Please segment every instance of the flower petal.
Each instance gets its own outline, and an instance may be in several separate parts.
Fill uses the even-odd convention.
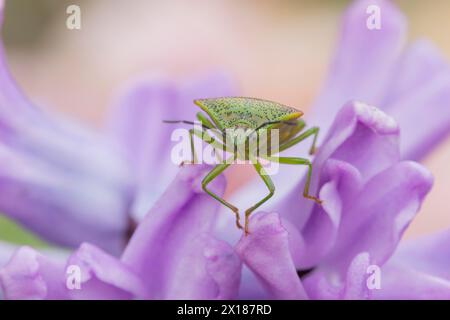
[[[447,62],[433,45],[425,41],[419,41],[407,50],[397,69],[396,75],[393,79],[383,109],[387,110],[391,116],[397,120],[401,129],[401,148],[403,159],[421,159],[439,142],[446,137],[450,130],[450,67]]]
[[[4,295],[6,299],[64,299],[68,298],[64,280],[65,274],[63,261],[53,260],[46,257],[29,247],[21,247],[13,256],[6,266],[0,269],[0,284],[3,290]]]
[[[367,285],[367,279],[368,275],[367,271],[370,264],[370,256],[366,251],[355,256],[349,265],[344,279],[339,275],[333,274],[333,270],[322,272],[321,269],[316,270],[310,275],[309,275],[303,280],[305,288],[312,299],[347,299],[351,300],[360,299],[368,299],[371,295]]]
[[[12,79],[6,64],[2,45],[0,44],[0,205],[0,211],[38,233],[44,238],[63,245],[77,246],[84,240],[96,243],[112,252],[117,252],[123,248],[125,235],[128,225],[127,209],[130,199],[129,180],[127,165],[119,155],[112,144],[103,137],[62,117],[55,118],[40,111],[23,95]],[[2,17],[4,4],[3,0],[0,4],[0,16]]]
[[[179,173],[162,196],[140,224],[130,241],[122,257],[122,261],[131,267],[142,279],[148,291],[148,296],[152,298],[169,299],[193,299],[197,298],[208,299],[231,298],[237,294],[240,274],[240,263],[232,249],[223,243],[212,239],[207,234],[211,229],[215,220],[218,207],[222,205],[201,190],[201,179],[211,167],[203,165],[187,165],[182,168]],[[218,177],[211,185],[212,190],[218,194],[223,194],[225,187],[224,177]]]
[[[274,213],[260,213],[255,215],[251,218],[250,225],[250,234],[242,237],[236,247],[237,251],[246,265],[253,271],[265,289],[269,293],[269,297],[273,299],[306,299],[307,296],[298,276],[291,256],[288,233],[282,225],[278,214]]]
[[[450,300],[450,281],[418,270],[412,266],[405,264],[389,263],[382,268],[382,286],[380,290],[375,290],[373,295],[375,299],[400,299],[415,300],[419,299],[428,300],[435,300],[439,299]]]
[[[327,132],[339,107],[350,100],[359,100],[374,105],[380,105],[392,74],[393,68],[401,51],[405,39],[406,27],[405,18],[391,1],[381,0],[362,0],[354,2],[344,16],[340,39],[325,84],[314,105],[311,123],[318,124],[323,132]],[[366,26],[373,11],[367,9],[375,8],[372,6],[378,6],[381,22],[381,28],[372,30]]]
[[[98,248],[88,243],[83,243],[76,252],[71,255],[66,265],[66,271],[70,265],[80,268],[80,289],[68,290],[68,294],[71,299],[122,299],[141,298],[145,296],[145,290],[141,283],[140,279],[124,264],[114,257],[109,255]]]
[[[325,163],[330,159],[334,159],[349,163],[359,172],[361,183],[365,183],[372,177],[397,162],[400,158],[399,154],[398,139],[399,130],[394,120],[376,108],[357,102],[351,102],[344,106],[338,114],[323,144],[319,149],[313,163],[313,170],[310,189],[310,194],[316,195],[326,178],[322,173]],[[301,231],[311,215],[316,202],[306,199],[302,196],[305,184],[305,177],[287,194],[283,196],[269,208],[274,211],[279,212]]]
[[[54,165],[54,159],[38,159],[21,154],[0,144],[0,212],[4,213],[40,235],[46,239],[67,246],[74,246],[84,240],[89,240],[112,252],[117,252],[124,246],[128,220],[126,215],[128,203],[127,186],[125,181],[111,181],[113,172],[108,178],[102,177],[102,173],[98,172],[94,176],[87,172],[93,169],[78,162],[70,162],[65,165]]]
[[[362,188],[362,179],[358,170],[347,162],[331,159],[325,163],[321,178],[324,182],[320,189],[319,197],[324,201],[322,207],[316,207],[302,231],[305,243],[305,247],[301,254],[299,262],[296,266],[301,269],[308,269],[314,267],[335,245],[342,217],[346,212],[342,212],[349,201],[353,201],[353,197]]]
[[[116,104],[111,121],[111,129],[113,134],[122,145],[126,154],[135,169],[134,174],[137,186],[135,202],[131,214],[138,220],[142,219],[164,190],[174,178],[178,170],[178,163],[172,163],[170,155],[173,144],[171,140],[171,135],[174,130],[181,127],[190,128],[182,124],[171,124],[163,123],[163,120],[181,120],[196,121],[195,113],[201,110],[193,104],[193,100],[200,97],[221,96],[230,95],[233,91],[230,79],[223,74],[213,74],[192,81],[178,84],[168,80],[156,77],[139,80],[129,86]]]
[[[402,243],[392,258],[393,261],[398,261],[411,266],[420,271],[449,280],[450,280],[450,270],[448,266],[450,265],[450,255],[446,254],[450,247],[450,230],[445,230],[440,232]]]
[[[335,270],[345,270],[353,257],[360,252],[369,252],[372,262],[381,266],[389,258],[396,248],[404,231],[419,210],[424,198],[431,188],[433,180],[430,172],[422,166],[414,162],[404,161],[393,166],[374,177],[355,196],[353,200],[345,204],[339,230],[339,234],[334,248],[324,263],[332,265]]]

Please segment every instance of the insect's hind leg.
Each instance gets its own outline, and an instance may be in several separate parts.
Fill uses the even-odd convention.
[[[248,235],[249,233],[249,218],[252,212],[255,210],[267,201],[273,196],[275,191],[275,187],[271,179],[267,174],[264,169],[258,161],[257,161],[253,164],[258,174],[262,179],[266,185],[269,190],[269,194],[266,196],[261,200],[251,207],[245,211],[245,234]]]
[[[224,163],[218,165],[211,170],[205,177],[202,182],[202,187],[205,192],[218,201],[224,205],[229,208],[234,212],[236,221],[236,226],[240,229],[242,229],[242,226],[240,222],[240,217],[238,208],[237,208],[225,200],[212,192],[207,188],[208,184],[210,183],[231,165],[231,163]]]
[[[304,165],[308,166],[307,178],[306,181],[304,189],[303,196],[308,199],[312,200],[321,205],[323,201],[315,196],[310,195],[309,192],[312,174],[312,165],[310,161],[310,160],[304,158],[294,157],[279,157],[277,158],[273,157],[269,157],[268,160],[278,162],[284,164],[289,164]]]
[[[287,141],[279,146],[279,152],[283,151],[297,144],[311,136],[314,136],[312,145],[311,145],[309,153],[312,155],[315,153],[317,140],[320,128],[318,127],[312,127],[304,132],[288,141]]]

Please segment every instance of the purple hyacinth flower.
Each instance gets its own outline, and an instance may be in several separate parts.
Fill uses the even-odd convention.
[[[418,211],[425,196],[431,188],[432,178],[429,172],[419,164],[401,159],[420,159],[435,145],[444,138],[450,129],[450,114],[448,106],[450,99],[450,77],[449,67],[429,43],[422,41],[415,43],[404,52],[400,52],[405,30],[405,19],[389,1],[356,1],[345,16],[342,34],[325,88],[314,105],[312,122],[321,128],[321,145],[313,163],[314,171],[311,190],[324,201],[322,208],[302,197],[305,180],[304,171],[298,171],[299,179],[295,179],[295,175],[290,168],[273,177],[278,188],[273,201],[265,206],[267,211],[279,213],[289,234],[292,259],[284,267],[292,271],[291,263],[299,270],[308,296],[312,298],[366,298],[372,296],[366,285],[367,267],[377,265],[390,274],[390,258],[395,251],[405,229]],[[249,268],[256,271],[256,275],[244,272],[241,296],[278,297],[289,298],[288,294],[281,296],[276,287],[267,286],[270,281],[264,278],[274,263],[287,260],[273,259],[273,263],[266,261],[257,269],[258,262],[269,250],[261,245],[261,249],[243,258]],[[374,31],[366,28],[366,9],[370,3],[380,6],[383,20],[381,30]],[[258,180],[235,198],[236,203],[248,202],[247,195],[264,194],[264,187]],[[439,279],[440,288],[433,297],[449,297],[448,277]],[[221,235],[234,241],[240,234],[226,227],[231,221],[221,222]],[[349,102],[341,109],[342,105],[353,98],[374,103],[393,116],[389,116],[376,108],[357,102]],[[396,295],[389,287],[383,294],[373,294],[374,297],[411,297],[411,295]],[[433,289],[433,283],[424,281],[436,276],[432,273],[424,276],[422,285]],[[306,154],[304,145],[293,149],[292,154]],[[260,291],[261,285],[268,288],[264,294],[254,292]],[[252,241],[250,237],[239,240],[246,243]],[[286,280],[296,275],[286,273]],[[437,257],[440,253],[436,250],[431,254]],[[249,246],[258,248],[257,244],[245,244]]]
[[[182,169],[138,227],[120,259],[110,255],[93,245],[85,243],[67,259],[52,259],[28,247],[21,247],[6,265],[0,271],[0,282],[6,299],[146,299],[231,299],[237,297],[240,279],[241,261],[231,246],[225,242],[215,238],[211,231],[215,221],[219,204],[199,189],[199,180],[211,167],[200,165],[186,167]],[[80,270],[79,286],[71,286],[71,280],[67,272],[75,267]],[[212,189],[220,195],[225,190],[225,180],[218,178],[212,184]]]
[[[155,204],[135,232],[120,260],[89,244],[84,244],[67,259],[51,259],[27,247],[21,248],[0,272],[0,282],[6,298],[163,298],[267,298],[286,299],[449,298],[450,288],[447,257],[442,255],[448,245],[448,232],[412,242],[398,245],[403,233],[419,209],[434,180],[421,164],[403,159],[419,159],[442,138],[449,128],[448,97],[449,92],[448,69],[434,49],[426,42],[420,42],[401,53],[405,27],[404,19],[390,2],[370,1],[356,1],[345,16],[343,32],[329,78],[316,104],[312,123],[321,125],[321,145],[313,163],[314,173],[311,191],[324,200],[323,207],[301,197],[304,184],[303,171],[292,167],[276,176],[277,196],[267,207],[268,213],[254,213],[250,223],[250,235],[239,239],[234,249],[216,237],[216,233],[234,242],[241,234],[235,227],[230,212],[219,213],[220,222],[215,224],[216,212],[220,205],[200,191],[200,181],[206,167],[185,167],[156,203],[143,192],[141,203]],[[381,7],[383,27],[375,32],[366,28],[366,8],[371,3]],[[66,270],[73,265],[81,267],[81,290],[68,290]],[[381,288],[370,288],[368,284],[369,271],[375,265],[381,272]],[[153,155],[135,147],[124,151],[128,156],[144,163]],[[433,110],[420,129],[412,130],[427,106]],[[266,190],[250,187],[240,193],[246,197],[264,195]],[[125,136],[134,134],[129,125],[121,126]],[[145,191],[147,180],[134,183]],[[140,218],[140,206],[136,205],[133,215]],[[223,191],[223,181],[217,180],[216,189]],[[377,105],[379,109],[353,99]],[[244,266],[240,280],[241,262]],[[293,153],[302,151],[300,146]]]

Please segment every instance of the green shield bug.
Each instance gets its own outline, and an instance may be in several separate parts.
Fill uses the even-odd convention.
[[[260,99],[243,97],[225,97],[193,100],[204,112],[197,113],[197,118],[201,125],[201,129],[193,128],[189,130],[192,158],[192,163],[196,163],[196,154],[194,149],[193,136],[197,136],[207,143],[212,144],[213,148],[224,151],[231,155],[227,160],[216,165],[205,177],[202,182],[202,189],[212,197],[233,211],[235,215],[237,228],[241,228],[239,209],[208,189],[208,184],[223,172],[237,159],[252,160],[252,163],[258,174],[263,180],[269,191],[268,195],[245,211],[245,234],[249,233],[248,226],[250,214],[274,195],[275,186],[258,159],[263,159],[284,164],[304,165],[308,167],[307,179],[304,188],[303,196],[320,204],[322,201],[309,193],[312,171],[312,164],[308,159],[297,157],[274,157],[273,154],[283,151],[297,144],[313,135],[313,140],[310,150],[310,154],[314,154],[319,128],[313,127],[305,130],[306,124],[301,118],[303,113],[296,109],[274,102]],[[248,147],[251,139],[259,141],[262,131],[268,135],[264,146],[270,151],[261,156],[261,145],[254,149]],[[270,138],[270,131],[278,129],[278,140],[276,153],[272,151],[273,142]],[[191,121],[181,120],[165,120],[166,123],[178,123],[195,124]],[[233,131],[238,131],[245,134],[233,134]],[[210,136],[209,131],[214,132],[214,137]]]

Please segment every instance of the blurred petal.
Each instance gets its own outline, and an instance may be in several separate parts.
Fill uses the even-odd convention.
[[[4,295],[6,299],[64,299],[68,298],[65,286],[65,281],[64,262],[50,259],[46,257],[29,247],[21,247],[13,256],[6,266],[0,269],[0,284],[3,290]]]
[[[4,50],[0,49],[0,207],[0,211],[34,231],[44,238],[64,245],[75,246],[85,240],[95,243],[113,252],[118,252],[123,246],[128,225],[127,210],[130,199],[129,180],[126,163],[120,157],[113,146],[102,137],[63,118],[54,118],[43,113],[26,99],[14,83],[5,63]],[[3,0],[0,8],[2,16]]]
[[[0,268],[4,266],[10,259],[17,248],[17,246],[10,243],[5,243],[7,242],[0,241]]]
[[[139,80],[128,88],[116,104],[111,122],[111,128],[113,133],[122,145],[126,154],[133,165],[137,188],[135,201],[131,214],[138,220],[142,219],[175,176],[178,171],[178,164],[172,162],[170,155],[173,144],[171,140],[171,135],[174,130],[181,127],[189,128],[182,124],[167,124],[161,121],[166,120],[183,120],[196,121],[195,114],[200,110],[193,104],[193,100],[200,97],[225,96],[230,95],[233,91],[230,79],[224,75],[219,73],[189,82],[178,84],[163,78],[151,78]]]
[[[446,230],[438,233],[402,243],[389,261],[382,269],[382,289],[375,292],[375,297],[381,299],[450,299],[450,255],[448,254],[450,245],[450,230]]]
[[[290,251],[289,238],[288,233],[282,225],[278,214],[272,213],[260,213],[253,216],[250,222],[250,234],[242,237],[237,245],[236,249],[244,262],[255,274],[272,299],[306,299],[307,296],[298,276]]]
[[[438,233],[401,243],[398,249],[389,261],[383,268],[383,288],[378,292],[376,297],[385,299],[389,298],[400,299],[450,299],[450,271],[448,266],[450,265],[450,231],[446,230]]]
[[[339,41],[325,84],[314,105],[312,123],[321,127],[322,132],[327,132],[330,125],[339,108],[349,100],[358,100],[377,106],[381,103],[395,64],[403,46],[406,32],[406,22],[404,17],[391,1],[383,0],[361,0],[355,2],[348,10],[344,17]],[[381,29],[370,30],[367,26],[367,21],[371,14],[367,12],[368,6],[379,6],[381,18]]]
[[[450,131],[450,68],[447,62],[433,45],[425,41],[418,41],[407,51],[401,60],[395,76],[389,89],[384,109],[399,122],[401,130],[401,145],[402,157],[406,159],[421,159],[438,143],[444,139]]]
[[[141,277],[150,298],[169,299],[215,299],[236,297],[239,284],[241,266],[239,260],[233,250],[225,243],[211,238],[208,234],[212,227],[215,220],[218,208],[221,204],[202,191],[201,186],[201,179],[212,167],[201,165],[189,165],[182,168],[177,176],[141,223],[131,239],[122,257],[122,261],[129,266]],[[211,185],[212,190],[218,194],[223,194],[225,183],[223,177],[218,177]]]
[[[388,263],[387,265],[382,268],[382,286],[380,290],[374,290],[374,299],[403,299],[412,300],[414,299],[435,300],[439,299],[450,300],[450,280],[441,278],[419,271],[412,266],[403,264]]]

